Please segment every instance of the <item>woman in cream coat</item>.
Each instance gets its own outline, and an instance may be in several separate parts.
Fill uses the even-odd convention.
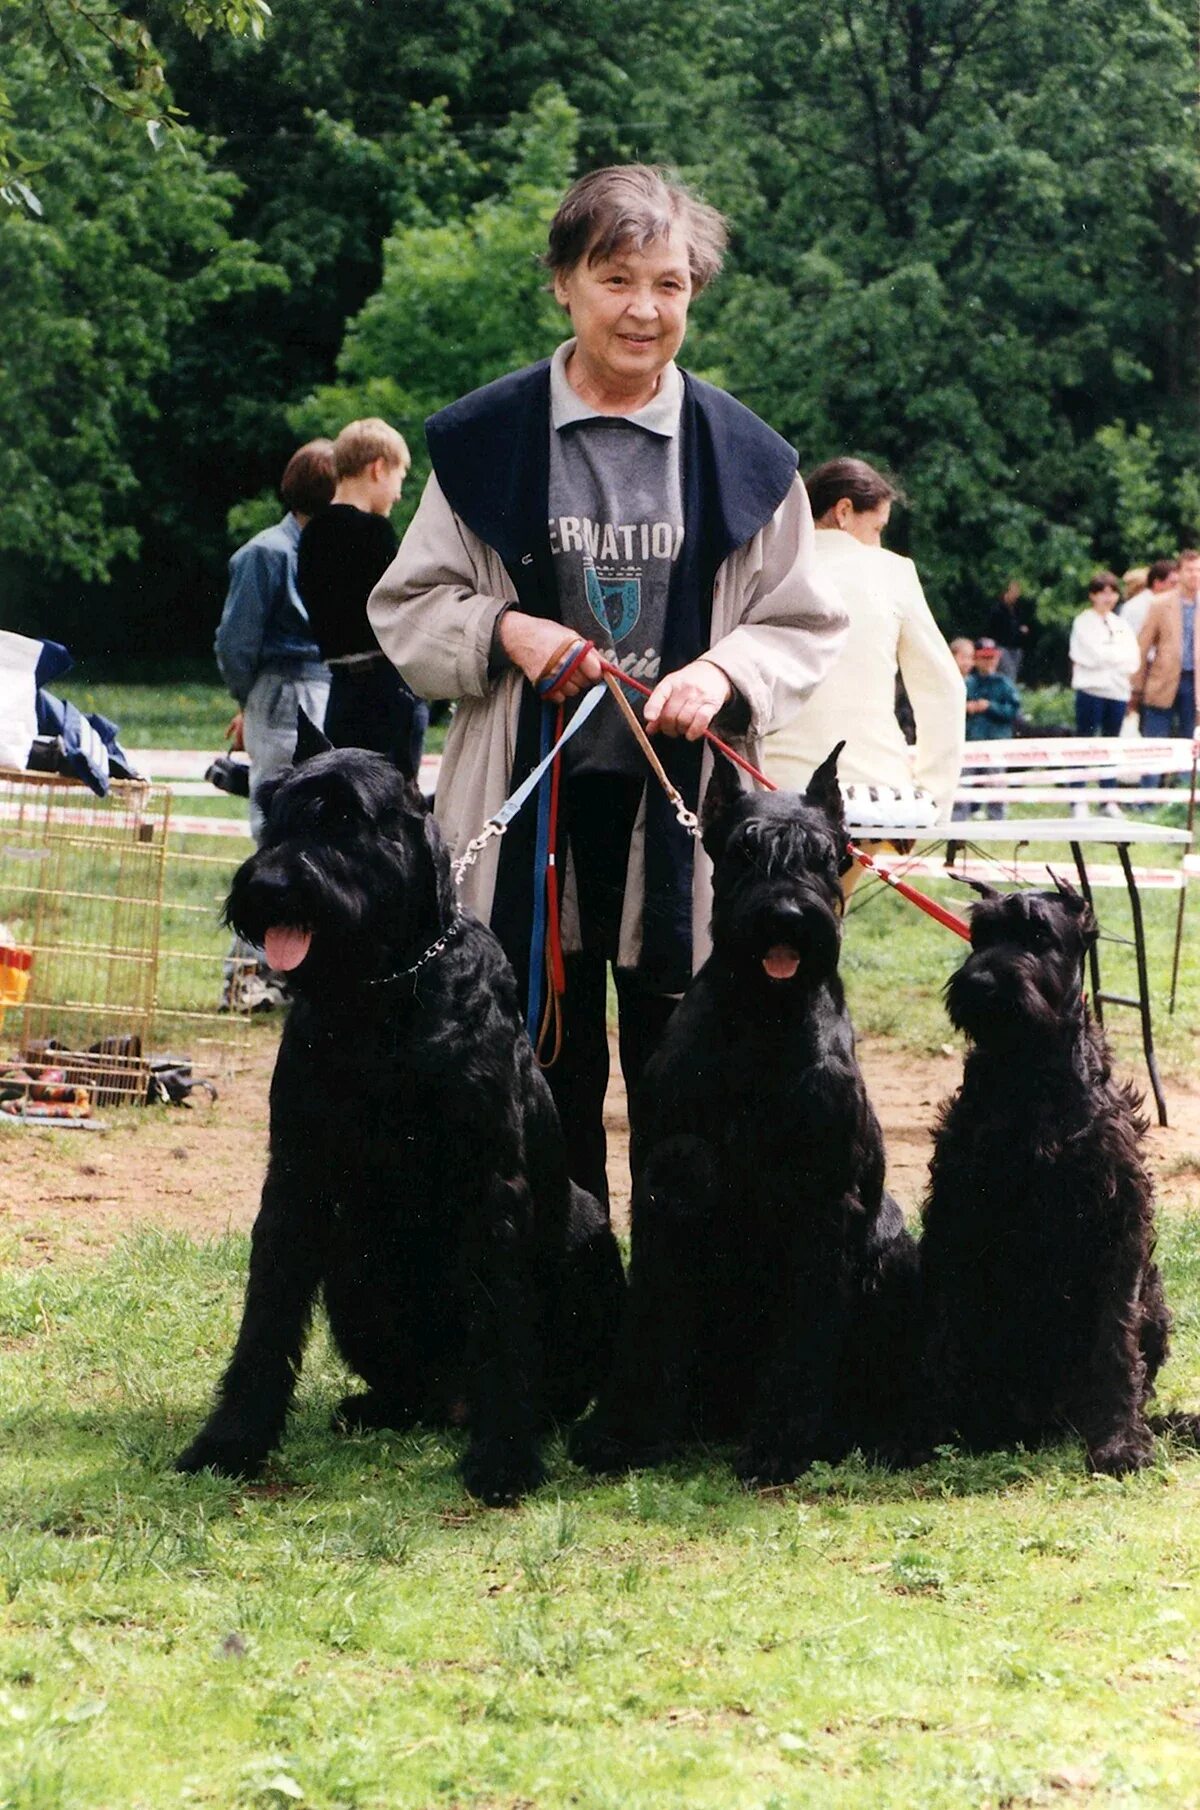
[[[836,665],[810,696],[802,711],[765,741],[766,771],[780,786],[800,790],[832,746],[843,737],[847,743],[838,764],[842,781],[902,787],[917,785],[935,798],[940,819],[949,817],[963,757],[965,738],[965,690],[963,678],[926,601],[913,562],[882,548],[881,541],[897,492],[880,473],[860,459],[840,458],[821,466],[806,479],[816,527],[816,572],[839,594],[850,619],[849,637]],[[912,706],[917,732],[915,748],[907,745],[895,715],[895,680],[898,669]]]

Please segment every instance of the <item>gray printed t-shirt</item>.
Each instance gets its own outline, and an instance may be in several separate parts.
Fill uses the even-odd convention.
[[[664,370],[657,395],[644,408],[628,416],[601,415],[572,390],[564,368],[575,341],[560,346],[552,359],[549,531],[563,625],[590,640],[631,675],[652,686],[658,679],[671,573],[683,543],[683,515],[679,455],[679,427],[684,383],[673,362]],[[645,762],[612,700],[605,700],[563,754],[567,771],[645,776]]]

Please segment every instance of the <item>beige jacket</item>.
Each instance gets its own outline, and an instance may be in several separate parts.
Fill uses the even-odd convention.
[[[901,787],[916,784],[934,796],[941,814],[948,816],[961,769],[965,743],[965,682],[928,606],[913,562],[885,549],[865,545],[844,530],[818,529],[815,536],[817,572],[836,589],[849,614],[849,636],[835,667],[814,692],[803,712],[767,738],[767,773],[780,784],[799,790],[840,738],[847,741],[838,769],[843,781]],[[895,676],[898,668],[912,705],[917,734],[915,749],[906,743],[895,715]]]
[[[458,699],[439,774],[435,812],[455,856],[505,800],[514,754],[523,680],[516,669],[488,674],[496,619],[517,596],[501,559],[454,514],[432,475],[398,553],[369,599],[368,615],[381,647],[416,692],[425,697]],[[836,596],[814,573],[814,531],[806,492],[800,477],[771,521],[721,565],[714,584],[709,658],[722,669],[749,706],[750,724],[740,746],[757,765],[761,758],[761,738],[772,724],[792,716],[832,666],[846,637],[847,617]],[[637,964],[644,890],[643,821],[639,816],[631,846],[619,960],[623,967]],[[487,921],[494,893],[499,843],[494,839],[463,881],[462,903]],[[702,850],[697,846],[693,903],[694,965],[704,960],[709,948],[710,871]],[[573,877],[567,872],[563,903],[564,947],[579,946]],[[706,786],[712,755],[706,747],[701,785]]]
[[[1168,710],[1174,706],[1183,666],[1183,621],[1181,600],[1178,591],[1169,591],[1156,595],[1138,637],[1141,661],[1133,681],[1132,698],[1135,703]],[[1195,643],[1193,670],[1200,670],[1200,610],[1200,608],[1194,618]]]

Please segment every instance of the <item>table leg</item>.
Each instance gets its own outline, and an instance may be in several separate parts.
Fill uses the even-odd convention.
[[[1126,881],[1132,916],[1138,983],[1138,1003],[1141,1017],[1143,1045],[1147,1067],[1157,1107],[1159,1124],[1164,1127],[1168,1125],[1167,1111],[1154,1049],[1151,1008],[1142,909],[1129,853],[1129,844],[1116,844]]]
[[[1101,995],[1101,983],[1098,944],[1093,942],[1088,953],[1093,1009],[1097,1023],[1103,1028],[1103,1003]],[[1076,869],[1082,895],[1095,916],[1094,901],[1081,844],[1073,841],[1070,846]]]

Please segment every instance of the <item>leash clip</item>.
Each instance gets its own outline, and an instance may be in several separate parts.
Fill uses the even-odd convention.
[[[505,832],[507,824],[492,819],[485,824],[483,830],[469,841],[460,858],[453,864],[452,875],[455,887],[461,886],[467,870],[474,865],[491,839],[501,837]]]
[[[692,838],[698,840],[700,835],[699,820],[697,814],[687,806],[682,796],[677,791],[670,800],[675,808],[676,820]]]

